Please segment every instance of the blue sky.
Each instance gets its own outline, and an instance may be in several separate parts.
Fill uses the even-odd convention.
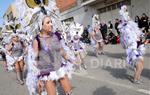
[[[9,6],[14,0],[0,0],[0,26],[2,26],[3,22],[3,18],[2,18],[4,14]]]

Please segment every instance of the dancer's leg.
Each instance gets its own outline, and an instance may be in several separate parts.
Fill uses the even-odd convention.
[[[69,79],[67,75],[65,76],[59,80],[61,84],[61,85],[64,90],[66,94],[67,95],[71,95],[71,91],[72,93],[71,88],[71,84]]]
[[[23,81],[24,77],[24,61],[22,60],[18,62],[20,63],[19,64],[21,72],[21,78]]]
[[[15,65],[15,67],[17,79],[22,86],[24,83],[21,78],[21,70],[18,62],[16,62]]]
[[[134,82],[136,82],[140,80],[141,74],[143,70],[143,63],[144,63],[143,59],[140,59],[136,65],[136,69],[134,77]]]
[[[83,60],[85,56],[84,52],[82,51],[80,51],[79,56],[80,54],[81,66],[86,70],[87,69],[86,65],[85,65]]]
[[[47,95],[56,95],[56,90],[55,83],[54,82],[49,80],[50,81],[46,81],[45,86],[47,93]]]

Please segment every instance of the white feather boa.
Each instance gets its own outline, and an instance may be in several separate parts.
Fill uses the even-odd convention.
[[[126,48],[127,59],[127,63],[129,64],[131,64],[136,65],[134,64],[138,58],[143,57],[143,56],[145,53],[145,45],[143,44],[138,47],[137,42],[138,41],[140,41],[140,39],[143,34],[138,27],[138,26],[129,16],[129,14],[127,10],[127,6],[123,5],[125,6],[122,6],[120,11],[119,12],[121,18],[121,22],[119,26],[118,27],[121,33],[120,36],[121,45],[122,45],[125,50]]]

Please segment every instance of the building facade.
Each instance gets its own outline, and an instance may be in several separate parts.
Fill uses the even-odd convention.
[[[92,16],[95,14],[99,14],[100,20],[105,22],[112,21],[114,24],[115,19],[120,17],[118,12],[121,5],[127,5],[128,7],[129,13],[130,11],[130,16],[131,16],[133,20],[136,15],[142,16],[142,13],[146,13],[149,17],[150,15],[150,0],[72,0],[77,4],[73,6],[69,6],[68,4],[68,8],[65,10],[61,11],[61,20],[64,21],[69,22],[74,21],[83,24],[84,26],[91,25],[92,20]],[[62,9],[59,6],[60,10]],[[64,0],[60,0],[58,1],[62,1]]]
[[[18,15],[15,9],[15,8],[14,4],[11,4],[8,8],[4,15],[3,14],[3,18],[5,21],[9,21],[14,20],[12,19],[18,16]]]

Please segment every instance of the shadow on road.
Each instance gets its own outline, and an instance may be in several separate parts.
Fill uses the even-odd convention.
[[[93,51],[87,51],[87,55],[92,56],[96,56],[96,53]]]
[[[117,58],[121,59],[126,57],[125,53],[115,53],[105,52],[105,55],[109,57],[116,58]]]
[[[150,53],[147,53],[143,56],[150,57]]]
[[[147,69],[145,67],[142,73],[142,76],[146,78],[150,79],[150,69]]]
[[[127,73],[127,69],[126,68],[122,69],[118,68],[113,68],[107,67],[102,69],[105,70],[109,72],[110,74],[111,75],[116,78],[119,79],[126,80],[130,80],[128,81],[133,82],[133,76],[128,74]]]
[[[133,75],[131,75],[127,74],[127,69],[120,69],[107,67],[102,69],[105,70],[109,72],[113,77],[118,78],[124,80],[126,79],[130,81],[131,82],[133,82]],[[149,79],[150,79],[150,69],[148,69],[144,68],[144,69],[141,76],[146,78]]]
[[[116,91],[115,93],[111,88],[108,88],[104,86],[104,87],[97,88],[93,93],[93,95],[116,95]]]
[[[66,95],[65,92],[59,82],[56,82],[57,93],[59,93],[56,95]],[[72,87],[72,91],[73,90],[77,87]]]
[[[120,58],[120,59],[124,58],[125,59],[126,58],[126,54],[124,53],[115,53],[105,52],[105,55],[109,57],[116,58]],[[147,53],[143,56],[147,57],[150,57],[150,53]]]
[[[126,69],[113,68],[107,67],[106,68],[102,68],[105,70],[109,72],[113,77],[121,79],[128,79],[126,77],[127,73],[126,75],[127,71]]]

